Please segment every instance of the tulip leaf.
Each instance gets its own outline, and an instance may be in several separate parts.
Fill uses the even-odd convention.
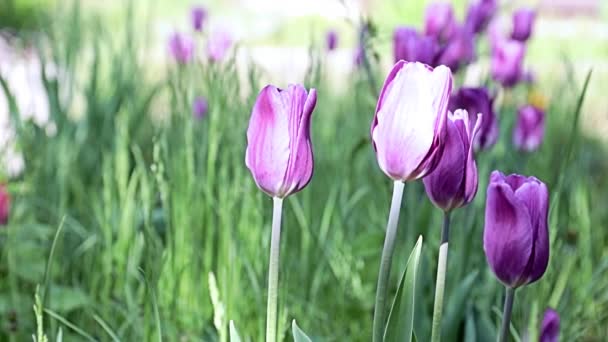
[[[454,340],[458,340],[459,333],[458,329],[466,313],[461,309],[465,306],[467,298],[470,298],[472,286],[477,278],[478,272],[475,270],[465,277],[465,278],[458,286],[453,293],[450,294],[444,306],[445,308],[444,322],[442,326],[443,330],[442,336],[449,341]]]
[[[292,322],[292,330],[294,341],[295,342],[312,342],[312,341],[298,326],[295,320],[295,318]]]
[[[420,236],[410,255],[404,271],[401,278],[397,293],[394,300],[388,319],[384,336],[384,341],[412,341],[413,324],[415,313],[416,288],[418,277],[418,271],[422,247],[422,236]]]
[[[230,320],[229,326],[230,342],[241,342],[241,339],[239,334],[234,324],[234,321]]]

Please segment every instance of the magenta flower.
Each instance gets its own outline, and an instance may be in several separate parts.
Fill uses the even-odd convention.
[[[332,29],[327,32],[326,39],[326,46],[328,51],[332,51],[336,49],[338,44],[338,35],[336,31]]]
[[[316,90],[312,88],[308,94],[303,85],[289,85],[287,89],[280,89],[269,84],[259,93],[253,108],[247,133],[246,165],[251,172],[258,187],[269,195],[278,198],[283,198],[304,188],[310,181],[313,171],[313,154],[310,136],[310,119],[316,103]]]
[[[211,34],[208,40],[207,47],[208,54],[211,60],[215,62],[218,62],[224,59],[226,55],[233,43],[232,37],[228,32],[220,30],[215,32]]]
[[[539,342],[559,342],[560,316],[555,310],[549,308],[545,311],[542,323],[540,335]]]
[[[184,64],[189,63],[193,59],[195,46],[193,41],[191,37],[182,34],[178,32],[174,32],[169,39],[169,50],[174,59],[180,64]]]
[[[513,27],[511,35],[511,39],[523,42],[527,41],[531,35],[536,15],[536,13],[533,9],[522,8],[513,13]]]
[[[208,104],[207,100],[203,97],[198,97],[194,99],[192,106],[193,116],[197,119],[201,119],[205,117],[208,111]]]
[[[531,105],[525,105],[519,109],[516,123],[513,132],[513,143],[516,148],[529,152],[536,150],[543,141],[545,124],[545,113],[541,109]]]
[[[445,41],[450,38],[456,29],[456,22],[451,4],[446,2],[435,2],[428,5],[426,9],[425,20],[425,34],[428,36],[432,36],[441,42]]]
[[[499,134],[499,127],[497,119],[493,109],[493,98],[491,98],[487,89],[482,87],[476,88],[468,88],[460,88],[457,92],[453,94],[450,100],[448,110],[454,111],[460,108],[467,110],[471,120],[470,127],[476,127],[477,114],[482,114],[483,118],[482,122],[479,127],[479,130],[474,139],[474,146],[475,150],[481,150],[491,148],[497,142]]]
[[[514,288],[531,283],[539,279],[546,270],[549,258],[548,216],[549,200],[549,195],[546,185],[538,179],[514,174],[507,176],[498,171],[494,171],[491,175],[487,191],[483,244],[487,260],[491,268],[499,280],[507,287]]]
[[[0,225],[5,225],[8,223],[10,208],[11,201],[9,192],[7,190],[6,185],[2,184],[0,186]]]
[[[387,78],[380,94],[371,128],[372,141],[380,168],[390,177],[395,180],[407,181],[421,178],[433,171],[442,155],[446,132],[447,108],[452,86],[452,76],[448,67],[440,66],[434,69],[422,63],[399,61],[394,66]]]
[[[394,32],[393,37],[393,49],[395,62],[402,60],[410,62],[420,62],[426,64],[432,64],[439,47],[435,38],[420,35],[414,28],[406,27],[397,27]]]
[[[191,13],[192,25],[195,31],[201,32],[203,29],[204,21],[206,20],[207,16],[207,11],[204,7],[200,6],[196,6],[191,9]]]
[[[447,65],[454,73],[462,66],[474,60],[475,56],[474,36],[468,27],[457,27],[451,37],[447,41],[445,45],[438,55],[436,60],[435,65]]]
[[[470,121],[468,112],[460,109],[448,114],[446,142],[443,155],[434,171],[423,179],[426,192],[433,203],[439,208],[447,212],[466,205],[472,201],[476,194],[478,185],[478,176],[473,149],[473,139],[479,129],[482,119],[477,118],[475,127],[470,127]]]
[[[525,45],[518,41],[514,40],[498,39],[494,44],[491,61],[491,71],[492,77],[506,87],[512,87],[521,79],[523,70],[523,61],[525,53]]]
[[[465,24],[473,33],[477,34],[482,32],[487,26],[490,20],[496,11],[497,5],[495,0],[479,0],[470,4],[467,11],[466,17]]]

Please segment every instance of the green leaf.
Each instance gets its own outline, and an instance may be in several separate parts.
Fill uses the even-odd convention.
[[[230,320],[229,324],[230,342],[241,342],[241,339],[235,326],[233,320]]]
[[[450,294],[445,306],[446,308],[442,328],[442,335],[447,341],[458,340],[459,332],[459,327],[465,317],[466,312],[461,308],[465,307],[466,300],[470,298],[471,293],[471,289],[477,278],[478,273],[477,269],[465,277],[463,281],[458,286],[453,293]]]
[[[412,341],[413,324],[415,315],[415,303],[416,285],[418,277],[418,271],[422,247],[422,236],[420,236],[410,255],[405,269],[401,278],[398,290],[389,315],[383,341]]]
[[[292,331],[294,339],[295,342],[312,342],[312,341],[298,326],[295,320],[295,318],[292,322]]]

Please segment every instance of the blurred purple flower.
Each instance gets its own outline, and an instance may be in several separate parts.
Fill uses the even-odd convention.
[[[0,184],[0,225],[6,225],[8,222],[11,202],[10,195],[8,192],[5,184]]]
[[[523,42],[527,41],[531,35],[536,15],[536,13],[534,10],[526,8],[522,8],[513,13],[513,27],[511,35],[511,39]]]
[[[178,32],[174,32],[169,39],[169,50],[171,54],[176,61],[181,64],[185,64],[190,62],[193,58],[195,45],[193,39],[190,37]]]
[[[195,31],[201,32],[203,29],[203,25],[206,19],[208,14],[206,9],[202,6],[196,6],[191,9],[191,13],[192,25]]]
[[[499,82],[506,87],[511,87],[521,80],[523,64],[523,60],[525,55],[525,47],[524,43],[515,40],[499,39],[494,43],[491,59],[491,71],[493,79]]]
[[[460,89],[451,96],[448,108],[451,112],[460,109],[464,109],[468,111],[471,122],[469,126],[476,127],[477,114],[482,114],[483,119],[480,125],[478,133],[475,136],[473,144],[476,150],[481,150],[490,148],[496,143],[499,133],[499,127],[497,119],[493,109],[493,98],[491,98],[487,89],[482,87],[476,88],[460,88]]]
[[[539,342],[559,342],[560,318],[559,314],[554,310],[549,308],[545,311],[541,327]]]
[[[210,35],[208,39],[207,48],[208,54],[211,60],[215,62],[218,62],[224,59],[226,55],[233,43],[232,37],[227,31],[219,30]]]
[[[451,4],[446,2],[435,2],[428,5],[426,9],[425,20],[425,35],[435,37],[439,42],[443,42],[450,38],[456,29],[456,22]]]
[[[336,49],[338,44],[338,35],[336,31],[332,29],[327,32],[326,37],[326,47],[328,51],[332,51]]]
[[[361,45],[360,45],[355,49],[354,53],[353,60],[355,66],[357,67],[362,65],[365,51],[363,46]]]
[[[519,109],[516,123],[513,132],[513,143],[516,148],[524,151],[531,152],[537,149],[543,141],[545,126],[545,114],[543,110],[531,105],[525,105]]]
[[[474,36],[468,27],[457,27],[452,36],[448,40],[445,46],[440,51],[434,64],[437,65],[447,65],[453,72],[457,72],[460,67],[473,61],[475,56]]]
[[[496,0],[479,0],[469,4],[466,17],[465,24],[471,31],[475,34],[481,33],[487,26],[490,20],[496,11],[497,7]]]
[[[428,37],[420,35],[414,28],[406,27],[397,27],[394,32],[393,39],[393,46],[395,63],[402,59],[409,62],[416,62],[416,61],[427,64],[432,64],[439,47],[434,37]]]
[[[199,96],[194,99],[192,106],[193,116],[197,119],[203,119],[206,115],[208,111],[208,104],[207,100],[203,97]]]

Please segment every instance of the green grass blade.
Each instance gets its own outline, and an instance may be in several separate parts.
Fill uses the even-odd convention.
[[[294,339],[294,342],[312,342],[312,341],[298,326],[295,319],[292,322],[292,331]]]

